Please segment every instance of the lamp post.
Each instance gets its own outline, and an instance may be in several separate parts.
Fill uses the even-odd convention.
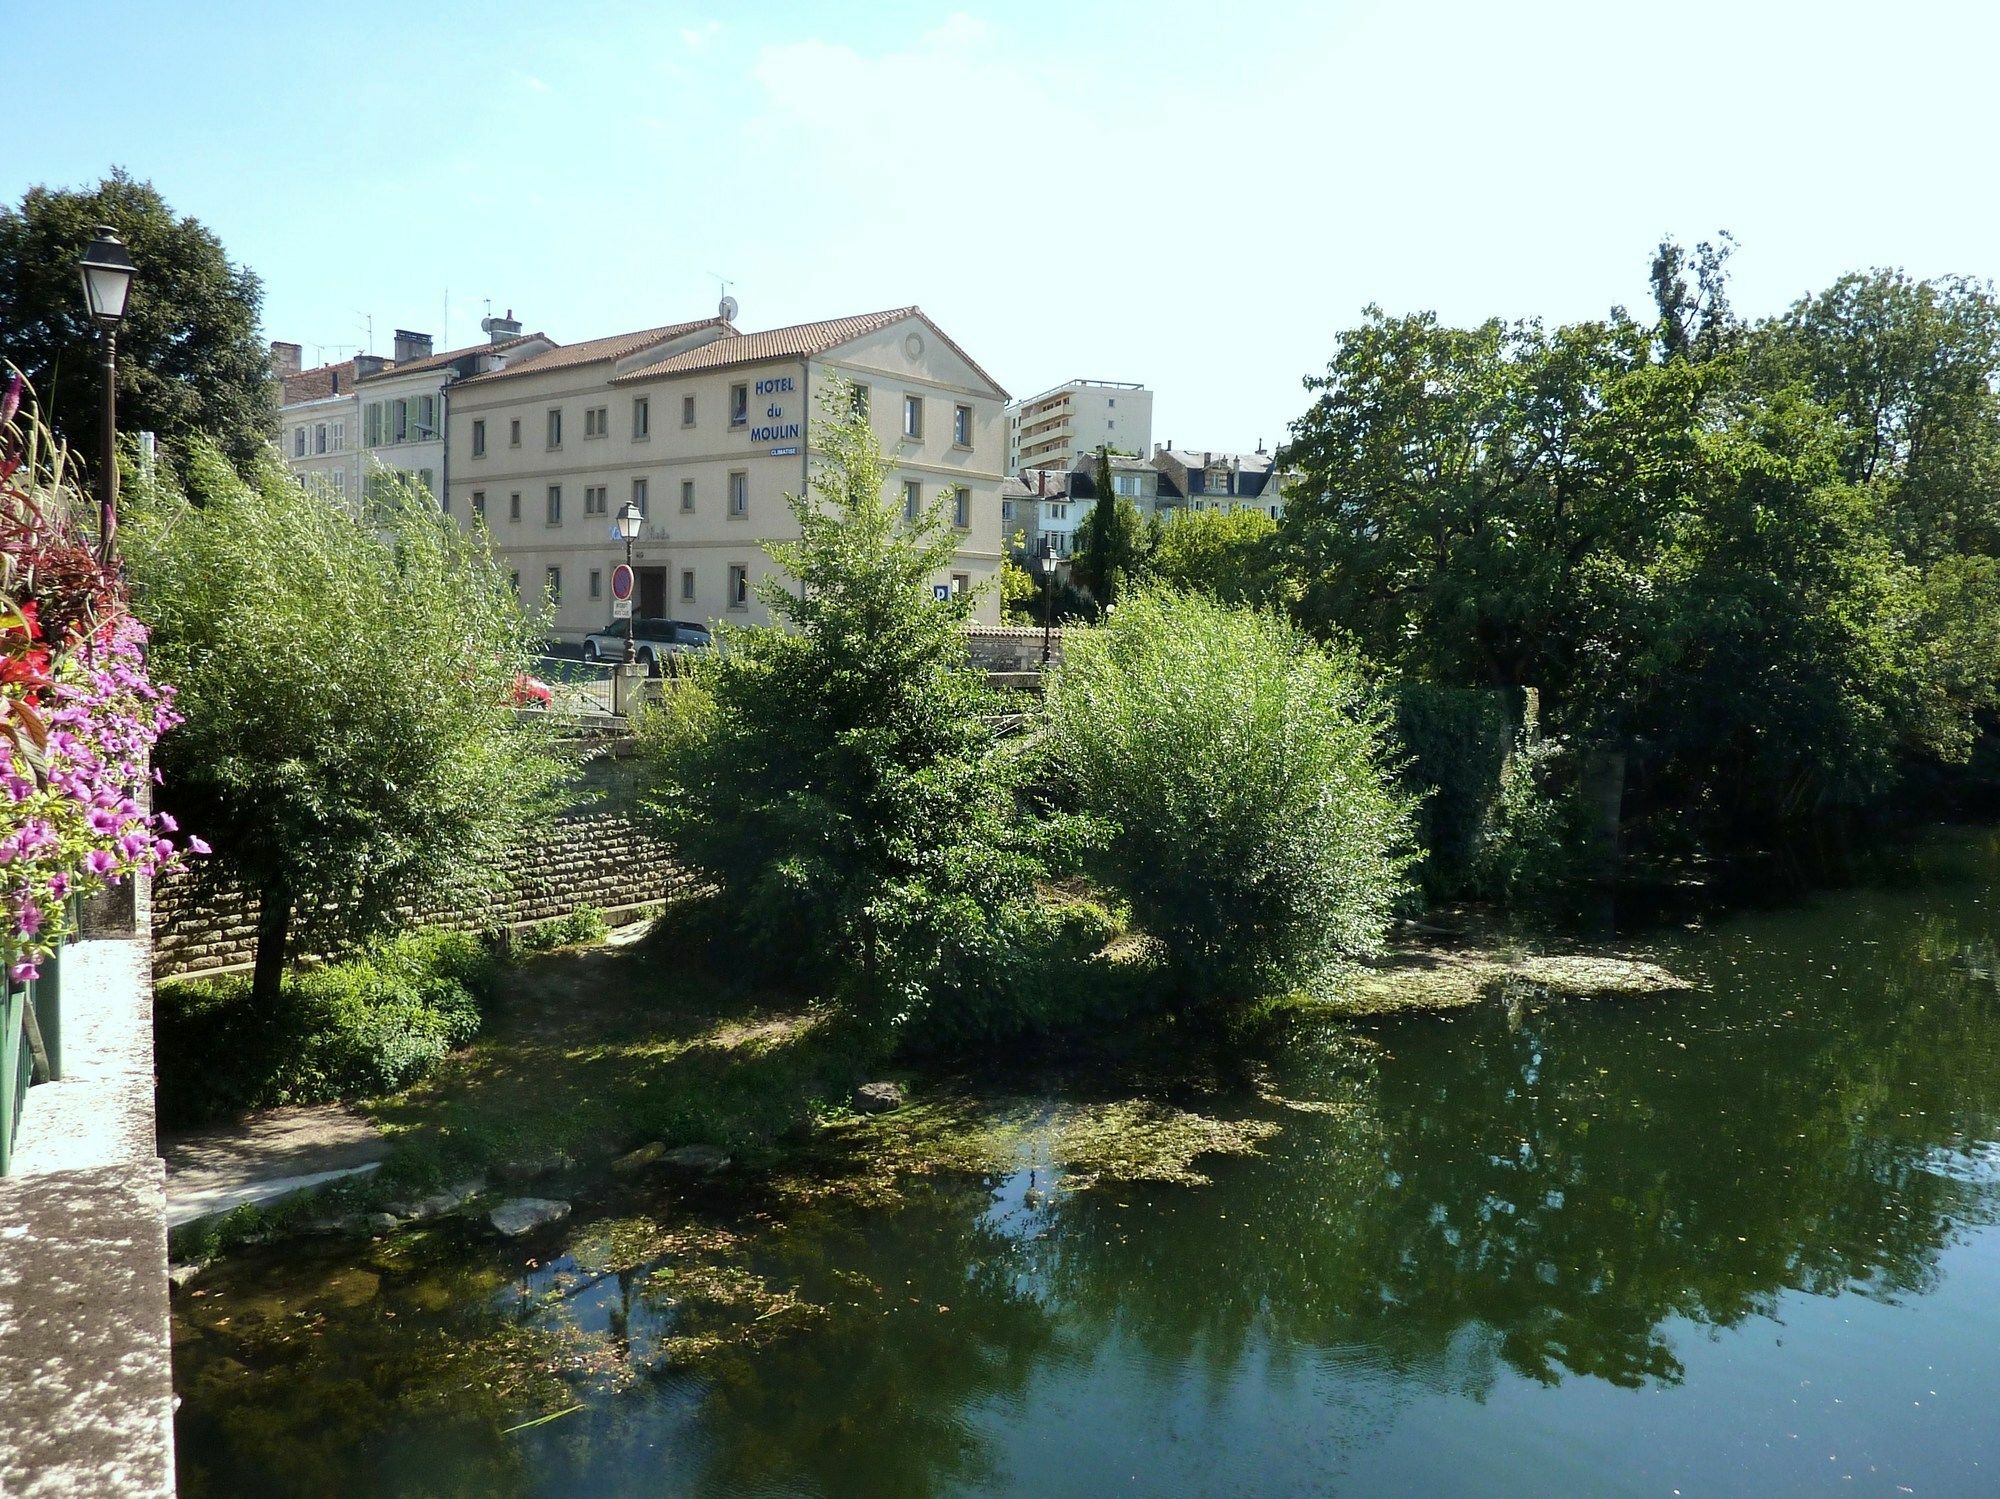
[[[1038,561],[1043,577],[1044,605],[1044,636],[1041,659],[1041,668],[1044,673],[1048,670],[1051,652],[1052,598],[1052,584],[1056,566],[1053,534],[1045,534],[1042,539],[1042,548]]]
[[[118,484],[115,399],[117,329],[124,317],[129,291],[137,269],[113,227],[100,225],[79,263],[87,308],[100,333],[103,388],[99,491],[100,513],[100,559],[109,563],[115,534]]]
[[[644,516],[636,502],[628,500],[617,515],[615,524],[617,533],[625,542],[625,566],[630,574],[633,552],[633,543],[643,526]],[[624,660],[627,665],[636,664],[633,613],[629,608],[626,615]],[[635,600],[627,599],[628,606]]]

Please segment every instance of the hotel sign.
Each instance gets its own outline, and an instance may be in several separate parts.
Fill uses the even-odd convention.
[[[797,440],[801,434],[801,423],[795,419],[788,419],[788,398],[797,396],[796,380],[790,376],[779,376],[759,380],[754,384],[757,398],[767,400],[765,422],[749,427],[749,437],[753,444],[780,443]]]

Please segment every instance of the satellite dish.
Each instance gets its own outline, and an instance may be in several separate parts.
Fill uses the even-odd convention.
[[[718,316],[725,321],[733,321],[738,314],[739,306],[737,299],[731,296],[725,295],[721,298],[718,308]]]

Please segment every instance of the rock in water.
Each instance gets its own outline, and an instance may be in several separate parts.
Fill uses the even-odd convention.
[[[489,1212],[489,1220],[495,1230],[508,1238],[516,1237],[542,1226],[560,1221],[568,1216],[571,1210],[570,1204],[561,1200],[533,1198],[515,1198],[501,1203]]]
[[[704,1144],[691,1144],[664,1151],[659,1158],[663,1164],[677,1169],[710,1174],[726,1169],[731,1164],[731,1157],[717,1146]]]
[[[659,1162],[668,1152],[662,1142],[655,1141],[644,1145],[617,1159],[612,1164],[612,1171],[620,1173],[627,1173],[639,1170]]]
[[[903,1105],[904,1097],[900,1086],[892,1082],[872,1082],[857,1086],[852,1099],[854,1109],[866,1113],[878,1113],[894,1111]]]

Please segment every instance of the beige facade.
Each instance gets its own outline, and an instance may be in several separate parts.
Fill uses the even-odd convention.
[[[350,360],[302,371],[299,345],[275,340],[271,346],[273,368],[279,387],[278,453],[305,490],[350,505],[359,498],[362,460],[356,448],[359,441],[356,361]]]
[[[558,348],[453,386],[447,430],[448,509],[464,523],[481,513],[525,600],[549,591],[557,636],[572,642],[610,622],[610,572],[625,555],[612,521],[627,500],[639,501],[648,519],[634,550],[638,613],[696,621],[769,622],[755,585],[775,569],[762,547],[797,534],[785,497],[806,487],[813,457],[809,434],[817,396],[836,375],[865,387],[875,431],[894,469],[892,494],[913,483],[926,504],[947,490],[962,524],[959,550],[937,584],[981,591],[974,618],[997,623],[1004,392],[917,308],[747,335],[718,318]]]

